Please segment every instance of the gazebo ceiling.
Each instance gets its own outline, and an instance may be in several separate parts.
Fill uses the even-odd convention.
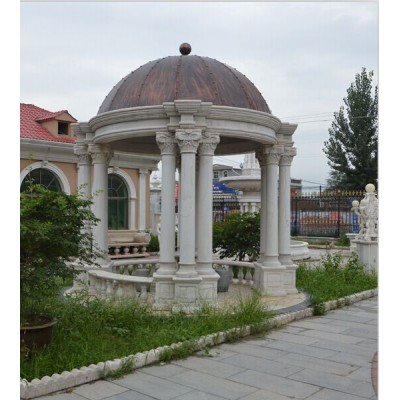
[[[235,69],[212,58],[194,55],[189,55],[191,48],[189,44],[183,43],[180,48],[181,56],[170,56],[151,61],[132,72],[118,82],[106,97],[100,107],[97,114],[101,114],[105,112],[134,107],[160,105],[165,102],[172,102],[176,100],[193,100],[198,99],[204,102],[211,102],[215,105],[237,107],[271,113],[266,101],[253,83],[245,76]]]

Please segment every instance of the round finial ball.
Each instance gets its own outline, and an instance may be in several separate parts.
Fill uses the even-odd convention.
[[[369,193],[373,193],[375,191],[375,187],[374,185],[370,183],[371,184],[367,184],[365,187],[366,192]]]
[[[179,50],[182,55],[186,55],[190,54],[191,50],[191,45],[188,43],[182,43],[179,48]]]
[[[353,208],[354,207],[358,207],[359,206],[359,202],[356,200],[355,199],[352,203]]]

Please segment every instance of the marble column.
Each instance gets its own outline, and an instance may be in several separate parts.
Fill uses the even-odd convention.
[[[195,243],[196,231],[196,218],[195,214],[196,206],[196,154],[201,137],[201,129],[181,128],[176,130],[175,137],[180,150],[181,156],[180,193],[179,226],[180,236],[179,267],[173,278],[175,295],[175,303],[171,311],[179,311],[192,312],[200,308],[200,284],[202,279],[196,270]]]
[[[196,186],[195,182],[196,174],[195,170],[196,164],[196,153],[201,137],[201,131],[198,129],[178,129],[175,134],[181,155],[181,182],[180,193],[181,197],[180,222],[180,252],[179,269],[176,276],[191,278],[197,276],[195,268],[196,264],[195,259],[195,211],[196,207],[195,202],[196,196],[195,192]]]
[[[92,187],[93,199],[93,204],[92,211],[99,220],[97,224],[93,229],[94,239],[104,259],[107,259],[108,249],[108,165],[112,156],[112,151],[108,145],[98,144],[89,144],[89,151],[93,164],[93,183]]]
[[[218,135],[214,134],[206,134],[203,138],[198,150],[199,156],[198,191],[198,196],[199,200],[197,210],[198,208],[197,233],[196,239],[197,245],[197,264],[196,271],[203,277],[200,287],[200,298],[202,302],[215,303],[217,299],[217,283],[219,276],[212,267],[212,247],[213,225],[213,192],[212,188],[213,168],[213,156],[216,148],[220,140]]]
[[[290,253],[290,223],[291,217],[290,200],[290,194],[291,178],[290,173],[292,160],[296,154],[296,148],[285,148],[284,152],[280,159],[279,166],[279,246],[279,259],[282,265],[286,266],[285,277],[285,281],[284,286],[286,293],[291,294],[297,293],[296,284],[296,270],[297,266],[293,263]]]
[[[88,145],[74,145],[74,153],[78,156],[77,169],[77,181],[78,191],[82,194],[85,199],[89,199],[91,196],[91,161],[90,156],[88,152]]]
[[[197,206],[198,212],[198,228],[196,240],[197,242],[197,271],[201,274],[212,274],[214,270],[212,268],[212,238],[213,220],[212,216],[213,206],[213,192],[212,188],[213,166],[213,156],[216,148],[219,142],[219,135],[209,135],[203,139],[198,150],[199,156],[198,191],[198,197],[199,201]]]
[[[265,146],[263,150],[263,156],[261,162],[261,187],[262,201],[261,206],[262,210],[261,217],[261,238],[260,249],[263,249],[260,253],[260,258],[255,265],[258,270],[258,280],[257,284],[261,292],[273,296],[278,296],[285,295],[284,284],[284,276],[285,268],[279,261],[278,236],[278,230],[279,226],[278,219],[278,166],[281,155],[283,151],[283,146],[274,145],[269,147]]]
[[[160,261],[158,270],[152,275],[155,283],[155,301],[153,308],[157,310],[161,310],[168,309],[173,304],[175,296],[173,277],[176,272],[175,249],[175,180],[176,158],[177,147],[174,137],[168,132],[158,132],[156,135],[156,142],[161,151],[162,177],[161,196],[162,200],[161,205],[161,230],[159,235],[160,251]]]
[[[140,169],[139,172],[139,193],[140,197],[139,206],[139,219],[138,230],[141,231],[145,231],[146,227],[147,205],[147,193],[146,189],[147,179],[149,172],[147,169]]]
[[[162,173],[161,201],[161,221],[160,244],[160,266],[156,275],[173,275],[176,269],[175,254],[175,175],[176,163],[175,159],[177,150],[175,140],[173,136],[168,133],[157,133],[156,139],[157,144],[161,151]]]

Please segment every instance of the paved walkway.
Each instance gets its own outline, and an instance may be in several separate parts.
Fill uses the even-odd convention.
[[[153,399],[204,400],[238,399],[245,400],[283,400],[296,399],[319,400],[354,400],[377,399],[375,392],[377,378],[377,297],[356,303],[349,307],[329,312],[324,316],[309,318],[291,323],[280,329],[274,330],[262,336],[248,338],[232,344],[223,344],[213,348],[207,353],[198,353],[184,360],[179,360],[163,365],[156,365],[140,369],[120,379],[107,381],[102,380],[80,386],[68,391],[38,398],[44,400],[149,400]]]

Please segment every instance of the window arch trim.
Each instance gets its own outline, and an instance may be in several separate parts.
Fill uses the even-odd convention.
[[[21,171],[20,176],[20,188],[22,183],[28,174],[34,170],[39,169],[45,169],[55,174],[58,179],[61,186],[61,190],[68,195],[71,194],[71,190],[70,185],[68,179],[65,174],[60,168],[53,164],[45,161],[40,162],[35,162],[29,165]]]

